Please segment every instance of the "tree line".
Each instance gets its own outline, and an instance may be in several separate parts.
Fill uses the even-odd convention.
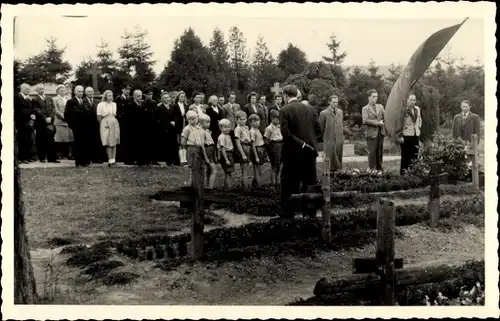
[[[327,106],[329,96],[335,92],[341,99],[341,107],[345,109],[347,115],[357,115],[366,103],[366,92],[373,88],[379,92],[380,102],[384,104],[394,83],[405,66],[391,64],[388,75],[381,74],[375,62],[371,61],[368,68],[344,68],[342,64],[348,53],[341,51],[341,43],[333,33],[326,45],[325,54],[320,61],[309,61],[305,52],[291,42],[274,58],[262,36],[258,38],[254,48],[250,51],[245,37],[238,27],[232,26],[227,39],[221,29],[215,28],[208,45],[204,44],[192,28],[188,28],[175,42],[169,59],[160,74],[156,75],[153,69],[154,63],[151,47],[147,42],[147,31],[136,27],[134,31],[125,33],[122,37],[122,43],[115,55],[103,40],[98,46],[97,56],[85,59],[74,69],[74,84],[93,85],[89,70],[93,63],[103,72],[98,80],[99,92],[110,88],[117,94],[125,83],[137,88],[153,87],[157,90],[165,89],[170,91],[184,90],[189,98],[194,92],[201,91],[207,94],[227,95],[231,91],[236,93],[240,103],[244,103],[248,93],[254,91],[272,98],[271,86],[276,82],[296,85],[311,105],[321,110]],[[434,113],[439,109],[439,123],[446,125],[451,121],[452,115],[460,111],[460,100],[467,99],[471,101],[474,111],[484,116],[484,67],[481,63],[465,64],[462,59],[448,56],[438,58],[414,87],[423,112]],[[16,85],[25,82],[32,84],[40,82],[66,82],[72,74],[73,68],[64,58],[65,48],[58,48],[55,38],[47,39],[47,48],[39,54],[22,61],[13,61]],[[425,117],[424,128],[434,128],[438,122],[436,117]]]

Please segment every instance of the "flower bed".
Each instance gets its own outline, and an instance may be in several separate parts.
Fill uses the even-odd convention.
[[[469,289],[479,283],[484,285],[484,261],[471,261],[459,266],[454,272],[450,274],[447,280],[440,282],[396,287],[396,302],[401,306],[416,305],[435,305],[436,302],[439,305],[471,305],[473,299],[479,298],[477,303],[481,304],[481,293],[472,294],[464,289]],[[369,305],[378,304],[375,291],[372,288],[349,293],[340,293],[333,295],[317,297],[319,296],[314,296],[305,300],[300,299],[288,304],[293,306],[318,305],[332,306],[339,305]],[[483,291],[476,286],[474,291]],[[484,296],[482,299],[484,305]]]
[[[233,249],[240,249],[248,247],[270,245],[275,246],[280,243],[287,243],[304,240],[318,239],[321,233],[321,223],[319,219],[308,219],[299,218],[283,222],[278,219],[272,219],[267,222],[250,223],[242,226],[226,228],[218,228],[205,232],[204,236],[206,253],[226,251]],[[116,245],[118,252],[133,258],[146,259],[150,260],[157,259],[181,257],[186,256],[190,233],[173,236],[150,235],[140,239],[123,241]],[[376,228],[376,210],[372,208],[360,210],[355,210],[331,216],[332,236],[341,235],[345,238],[354,233],[365,230],[372,230]],[[442,203],[439,215],[443,218],[464,213],[469,213],[477,215],[484,213],[484,199],[479,196],[454,202],[448,201]],[[401,226],[414,224],[428,220],[427,205],[411,205],[396,206],[396,225]]]

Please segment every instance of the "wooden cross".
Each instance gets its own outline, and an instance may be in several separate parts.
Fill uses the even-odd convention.
[[[428,180],[430,187],[430,191],[428,205],[428,209],[430,216],[430,226],[434,228],[438,226],[439,218],[440,196],[440,183],[446,183],[448,178],[448,173],[440,173],[441,167],[439,163],[431,163],[431,169],[429,175]]]
[[[353,261],[353,273],[358,274],[375,273],[380,276],[380,296],[381,302],[385,305],[394,305],[395,299],[395,269],[399,269],[403,268],[403,261],[400,257],[395,259],[395,249],[394,249],[396,209],[394,203],[391,201],[380,199],[377,205],[377,227],[376,254],[376,258],[355,258]]]
[[[96,78],[102,74],[102,70],[98,69],[96,64],[94,63],[93,62],[90,66],[90,70],[86,72],[89,76],[90,74],[92,78],[92,86],[97,93],[98,91],[98,78]]]
[[[271,92],[273,92],[275,96],[276,95],[283,92],[283,90],[280,86],[280,83],[279,82],[275,82],[273,87],[271,87]]]

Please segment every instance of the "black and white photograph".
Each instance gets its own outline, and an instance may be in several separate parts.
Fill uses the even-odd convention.
[[[498,316],[497,189],[495,4],[483,2],[441,3],[226,4],[2,5],[2,285],[5,316],[15,319],[102,318],[270,318],[365,317]],[[397,309],[407,305],[418,309]]]

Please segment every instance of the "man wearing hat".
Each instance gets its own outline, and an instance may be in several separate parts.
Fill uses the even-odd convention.
[[[128,134],[123,132],[125,127],[123,123],[124,116],[126,113],[126,109],[132,100],[130,96],[131,85],[128,84],[123,86],[122,85],[121,94],[115,98],[115,100],[117,107],[117,120],[119,121],[120,127],[122,131],[121,137]],[[124,150],[127,145],[123,143],[123,138],[122,140],[122,144],[119,145],[117,149],[117,155],[116,160],[120,162],[125,161],[125,156],[126,152]]]

